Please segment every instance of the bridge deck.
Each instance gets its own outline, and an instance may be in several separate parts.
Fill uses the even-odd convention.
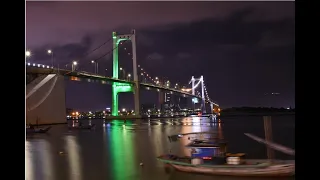
[[[120,79],[117,79],[110,77],[98,75],[92,73],[81,71],[74,71],[63,69],[50,68],[48,67],[27,66],[26,68],[26,72],[28,75],[35,74],[49,74],[56,73],[65,76],[76,77],[80,78],[98,80],[102,80],[110,82],[118,82],[131,84],[135,83],[132,81],[128,81]],[[195,97],[201,99],[201,97],[196,95],[193,95],[187,92],[176,89],[169,88],[146,83],[141,83],[140,81],[140,86],[143,86],[149,88],[157,89],[158,91],[162,90],[167,91],[174,93],[178,93],[186,96]],[[206,102],[210,102],[206,100]]]

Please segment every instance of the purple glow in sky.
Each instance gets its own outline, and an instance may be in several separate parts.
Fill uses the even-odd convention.
[[[172,81],[187,84],[192,76],[204,75],[210,97],[226,107],[235,106],[281,106],[285,107],[294,106],[295,66],[295,34],[294,2],[88,2],[45,2],[27,1],[27,48],[33,52],[32,61],[46,63],[50,63],[50,58],[46,53],[46,49],[53,49],[56,61],[63,65],[74,59],[80,59],[84,62],[88,62],[92,59],[96,58],[109,51],[112,47],[111,43],[84,58],[84,55],[111,37],[111,31],[127,32],[134,28],[137,32],[137,53],[138,61],[151,76],[166,77]],[[111,86],[72,82],[67,82],[67,106],[84,110],[104,108],[111,105]],[[120,65],[129,72],[133,70],[127,51],[119,48],[120,58]],[[106,56],[99,64],[99,71],[111,76],[111,56]],[[156,92],[142,92],[142,103],[157,102]],[[131,108],[133,99],[132,95],[121,95],[120,103]],[[82,63],[82,70],[92,71],[92,65],[88,63]],[[279,96],[266,97],[265,93],[280,92]]]

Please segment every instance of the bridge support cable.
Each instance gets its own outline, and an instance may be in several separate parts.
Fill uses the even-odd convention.
[[[203,112],[204,113],[206,113],[205,101],[204,86],[204,79],[202,75],[200,79],[202,80],[200,80],[201,82],[201,93],[203,108],[202,106]]]
[[[33,106],[27,109],[27,112],[31,111],[35,109],[41,105],[48,97],[51,93],[56,84],[57,80],[58,80],[58,76],[57,75],[53,78],[53,82],[52,82],[50,87],[49,89],[41,99]],[[28,98],[27,96],[26,99]]]
[[[150,76],[150,74],[146,72],[147,71],[143,68],[142,67],[141,65],[138,65],[138,67],[141,72],[141,74],[140,72],[141,76],[148,77],[143,79],[149,79],[151,82],[151,84],[158,85],[160,84],[160,80],[159,79],[158,77],[154,77]],[[148,59],[152,60],[152,58],[150,56],[146,58],[148,58]],[[160,78],[160,79],[164,79],[165,78]],[[130,53],[127,54],[130,55]],[[143,83],[148,83],[146,82],[145,82]],[[164,81],[163,84],[165,84]],[[176,84],[178,84],[177,82]]]
[[[140,74],[145,77],[148,77],[144,79],[148,79],[152,82],[150,83],[154,85],[159,85],[159,79],[158,78],[154,78],[149,75],[150,74],[146,72],[144,68],[142,68],[139,64],[138,67],[141,73]]]
[[[206,98],[210,103],[214,103],[213,102],[210,97],[209,95],[206,87],[204,83],[204,87]]]
[[[104,46],[112,40],[112,38],[109,38],[108,40],[99,45],[99,46],[95,48],[83,55],[83,56],[84,57],[77,61],[81,62],[79,61],[83,60],[83,58],[87,57],[88,55],[94,52]],[[73,63],[73,61],[70,62],[64,65],[65,66],[69,65]]]

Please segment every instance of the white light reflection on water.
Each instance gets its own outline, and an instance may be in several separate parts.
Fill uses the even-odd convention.
[[[218,127],[218,135],[219,139],[224,139],[222,128],[221,122],[219,118]]]
[[[30,142],[28,141],[26,141],[25,144],[25,169],[26,173],[25,171],[26,180],[33,180],[34,178],[34,169],[32,159],[32,146]]]
[[[44,173],[45,178],[43,179],[50,180],[55,180],[55,174],[53,170],[53,160],[51,150],[51,144],[49,142],[45,141],[42,142],[43,147],[41,153],[42,151],[41,156],[43,161]]]
[[[209,120],[208,118],[198,117],[193,117],[191,118],[183,118],[182,120],[183,126],[181,127],[181,131],[180,133],[182,134],[194,132],[204,132],[213,131],[213,132],[217,130],[216,124],[214,123],[209,126],[208,127],[207,123]],[[190,149],[184,147],[191,141],[187,138],[190,137],[190,139],[197,137],[195,138],[210,138],[211,135],[207,134],[203,135],[205,136],[193,135],[189,135],[182,137],[180,141],[181,145],[180,146],[185,156],[190,156]]]
[[[41,179],[44,180],[53,180],[55,179],[53,169],[53,164],[51,153],[51,148],[50,143],[45,140],[37,140],[35,141],[26,141],[25,144],[25,157],[26,171],[25,175],[27,180]]]
[[[80,158],[80,149],[77,140],[75,136],[66,136],[65,139],[66,143],[66,147],[69,164],[70,174],[69,180],[82,180],[81,168],[82,166]]]
[[[159,155],[164,153],[164,147],[163,149],[162,138],[163,140],[162,135],[163,135],[162,131],[163,127],[162,125],[157,125],[159,126],[150,127],[150,129],[152,133],[152,140],[154,155],[159,156]]]

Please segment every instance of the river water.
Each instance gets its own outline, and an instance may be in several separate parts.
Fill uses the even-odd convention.
[[[189,151],[182,146],[188,143],[187,137],[182,139],[178,142],[170,143],[167,136],[174,134],[205,131],[216,131],[218,137],[228,140],[228,152],[246,152],[248,158],[266,158],[266,150],[265,146],[254,141],[245,136],[243,133],[251,133],[263,138],[264,136],[263,121],[262,117],[256,116],[250,117],[237,117],[220,119],[220,123],[210,123],[209,119],[196,117],[191,118],[173,119],[166,119],[152,120],[151,125],[147,121],[143,121],[142,125],[138,126],[131,121],[127,121],[125,126],[122,120],[109,124],[105,124],[103,120],[83,120],[83,124],[89,123],[96,124],[96,129],[91,131],[89,130],[68,130],[67,125],[59,125],[53,126],[49,133],[30,136],[27,136],[26,143],[26,154],[25,158],[26,164],[26,179],[31,180],[196,180],[227,180],[236,179],[240,180],[253,179],[262,179],[260,178],[244,178],[220,176],[210,176],[198,174],[192,174],[174,171],[165,171],[162,163],[157,161],[156,157],[161,154],[171,152],[183,155],[189,155]],[[295,121],[294,116],[274,116],[272,119],[273,141],[292,148],[296,147],[295,146],[294,134],[295,130]],[[294,157],[286,155],[282,153],[275,152],[276,158],[287,159],[294,159]],[[69,126],[76,122],[69,121]],[[262,178],[265,179],[277,179],[275,178]],[[293,178],[280,178],[283,179],[295,179]],[[143,166],[139,165],[143,162]]]

